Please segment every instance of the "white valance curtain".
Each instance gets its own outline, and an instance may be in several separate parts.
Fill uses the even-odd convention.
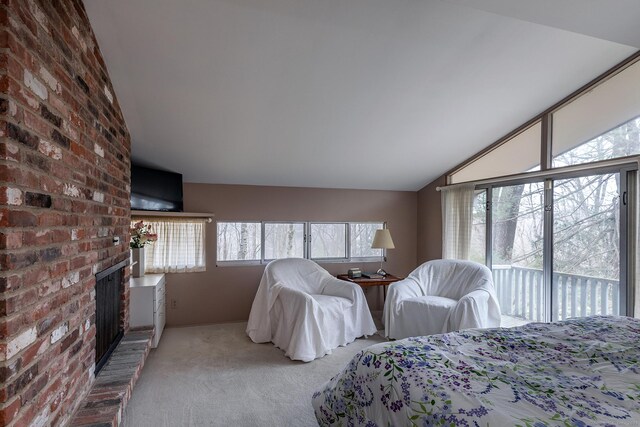
[[[450,187],[445,187],[441,188],[442,208],[443,238],[442,245],[442,259],[458,259],[467,260],[470,256],[471,237],[473,222],[473,209],[475,189],[475,184],[463,184]]]
[[[158,238],[156,242],[145,247],[145,273],[166,273],[197,272],[206,270],[205,249],[205,219],[166,218],[168,219],[145,219],[144,222],[152,227],[152,232],[157,234]]]

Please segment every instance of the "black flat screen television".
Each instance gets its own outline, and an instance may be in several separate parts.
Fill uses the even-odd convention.
[[[183,212],[183,199],[182,178],[181,174],[154,169],[132,164],[131,175],[131,210],[159,211],[178,212]]]

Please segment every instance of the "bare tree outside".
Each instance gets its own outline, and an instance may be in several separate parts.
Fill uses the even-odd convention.
[[[607,132],[554,157],[553,162],[554,167],[558,167],[572,165],[588,163],[600,160],[613,159],[633,155],[640,154],[640,115],[619,126]]]
[[[303,258],[343,258],[347,259],[377,258],[381,256],[382,250],[370,248],[376,231],[383,227],[385,223],[317,223],[295,222],[267,222],[263,224],[259,222],[222,222],[217,223],[217,261],[260,261],[262,256],[262,245],[264,245],[264,260],[296,257]],[[306,246],[305,233],[309,226],[311,243],[309,249],[310,253],[306,253]],[[350,238],[347,243],[347,230]]]
[[[241,260],[245,260],[247,255],[249,239],[248,234],[248,225],[245,223],[240,223],[240,233],[239,246],[237,252],[236,259]]]
[[[310,225],[311,233],[311,258],[347,258],[346,247],[346,228],[347,224],[343,223],[313,223]]]
[[[487,209],[486,190],[478,190],[475,195],[473,209],[473,220],[471,237],[470,258],[473,261],[484,264],[486,260],[486,234],[487,230],[486,226],[487,216]]]
[[[217,227],[217,260],[222,261],[247,260],[260,260],[261,256],[261,224],[254,222],[218,222]]]
[[[553,320],[593,314],[618,314],[620,267],[620,173],[607,173],[553,181],[552,203],[553,221],[552,295],[554,302]],[[493,219],[492,256],[494,278],[504,313],[530,320],[545,320],[546,311],[542,270],[544,247],[544,199],[543,182],[512,186],[494,187],[491,206]],[[555,167],[580,164],[631,155],[640,154],[640,118],[636,117],[616,128],[556,156],[553,161]],[[484,191],[475,198],[471,254],[476,261],[483,262],[486,217]]]
[[[529,268],[542,268],[543,216],[543,183],[533,183],[515,186],[494,188],[492,205],[493,221],[493,247],[492,260],[494,265],[514,265]]]
[[[516,242],[516,233],[520,217],[521,201],[525,185],[518,185],[514,186],[502,187],[494,189],[492,202],[493,210],[493,254],[494,262],[499,264],[510,263],[513,256],[514,245]],[[522,229],[522,221],[520,225]]]
[[[372,249],[371,247],[375,234],[376,230],[384,228],[384,223],[352,223],[350,226],[350,238],[351,258],[382,257],[382,249]]]
[[[265,248],[265,259],[273,259],[297,257],[301,258],[304,257],[304,223],[265,223],[265,234],[264,242]]]

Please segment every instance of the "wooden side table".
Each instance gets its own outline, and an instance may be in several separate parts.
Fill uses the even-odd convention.
[[[338,279],[355,283],[364,288],[375,286],[383,286],[383,303],[386,298],[386,291],[387,287],[392,283],[396,282],[404,279],[401,277],[397,277],[393,275],[389,274],[382,278],[377,278],[373,279],[361,277],[359,278],[349,278],[347,274],[336,275]]]

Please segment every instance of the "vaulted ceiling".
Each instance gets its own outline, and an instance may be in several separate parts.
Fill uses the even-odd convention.
[[[134,160],[183,174],[186,182],[376,189],[416,190],[640,49],[640,1],[628,0],[412,0],[88,0],[85,4],[132,136]]]

